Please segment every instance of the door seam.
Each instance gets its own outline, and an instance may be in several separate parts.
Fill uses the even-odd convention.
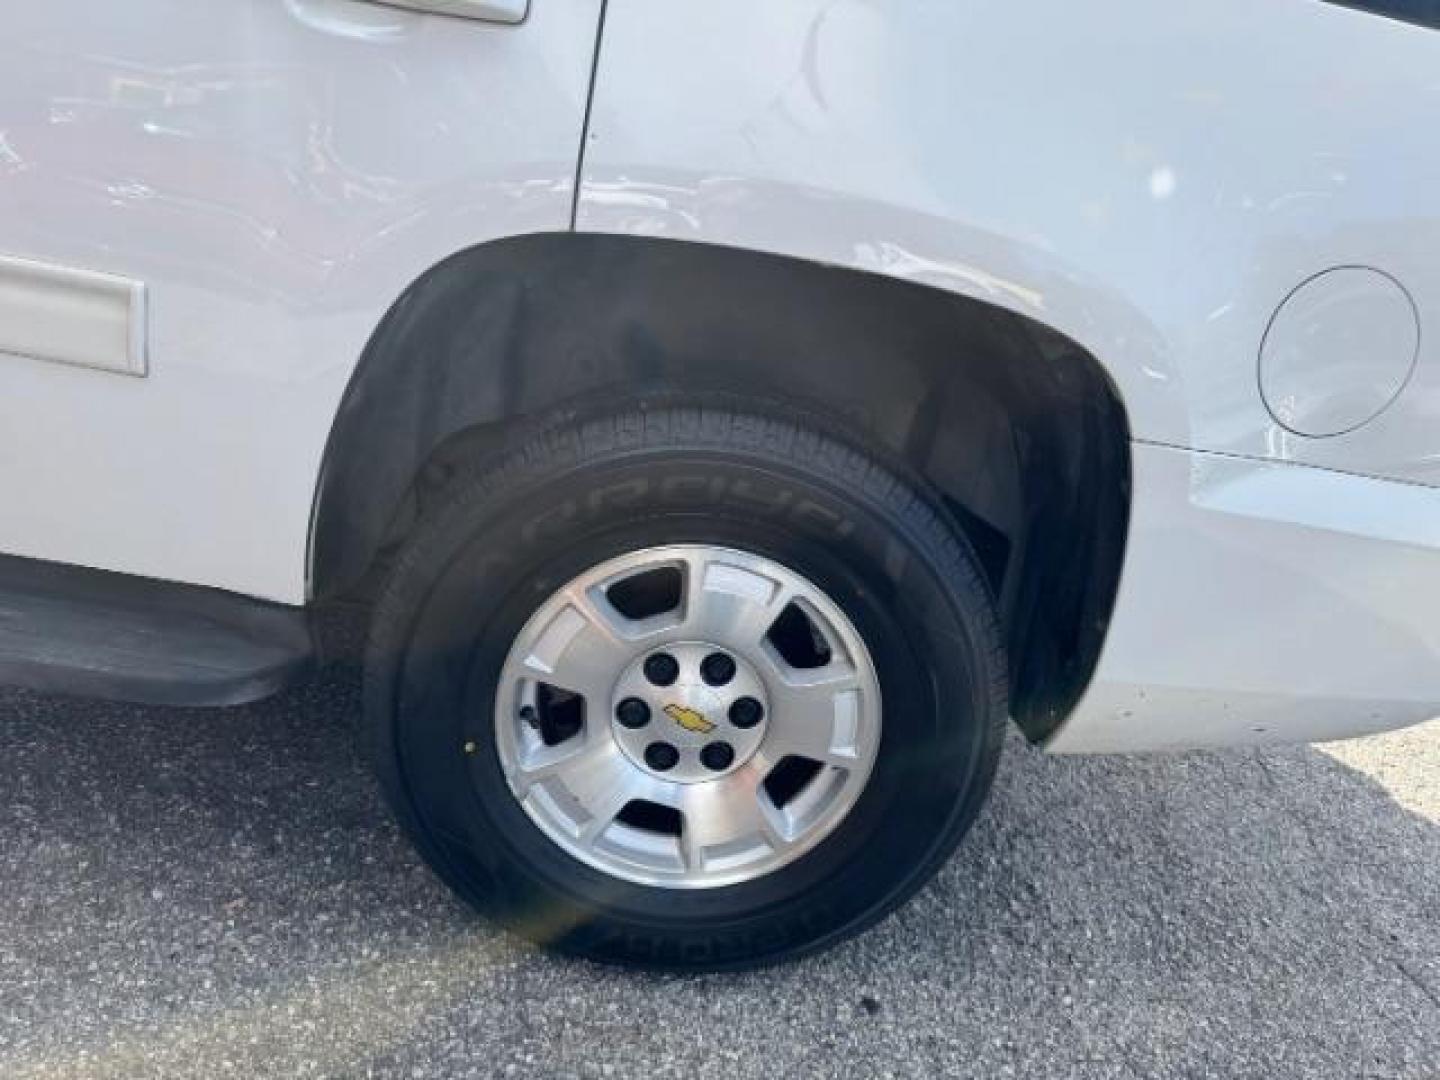
[[[594,99],[609,0],[601,0],[593,51],[591,68],[573,182],[569,226],[571,232],[577,231],[578,212],[587,150],[590,140],[591,117]]]

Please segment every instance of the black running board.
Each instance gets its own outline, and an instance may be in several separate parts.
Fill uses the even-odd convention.
[[[241,704],[269,696],[309,672],[315,651],[306,611],[214,590],[0,555],[0,684],[56,693],[160,705],[217,706]]]

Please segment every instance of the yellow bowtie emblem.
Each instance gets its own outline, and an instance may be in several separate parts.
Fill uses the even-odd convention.
[[[698,734],[708,734],[714,730],[716,725],[705,718],[704,714],[695,709],[676,704],[671,704],[664,707],[664,712],[681,727],[687,731]]]

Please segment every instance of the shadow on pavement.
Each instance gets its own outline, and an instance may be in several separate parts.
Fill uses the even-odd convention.
[[[872,933],[828,955],[773,972],[688,979],[639,975],[541,956],[469,916],[419,865],[393,827],[352,749],[349,726],[358,704],[354,681],[338,668],[279,700],[228,712],[153,710],[3,692],[0,704],[0,1076],[543,1076],[1014,1075],[1437,1076],[1440,1062],[1440,830],[1365,774],[1314,748],[1153,758],[1049,759],[1013,740],[991,808],[934,886]],[[1440,783],[1440,725],[1418,739],[1421,782]]]

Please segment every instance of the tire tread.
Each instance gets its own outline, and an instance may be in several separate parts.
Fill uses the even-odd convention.
[[[938,840],[929,861],[892,901],[833,935],[761,960],[763,964],[813,952],[866,929],[924,885],[957,846],[990,786],[999,761],[1007,715],[1006,659],[994,600],[964,533],[917,477],[905,476],[902,463],[882,461],[884,454],[813,421],[774,414],[758,403],[638,404],[589,416],[573,411],[550,420],[508,453],[459,468],[448,479],[442,497],[426,499],[430,509],[403,545],[375,604],[364,670],[365,721],[359,734],[362,749],[397,804],[394,726],[388,722],[394,704],[396,657],[402,655],[425,570],[453,540],[453,531],[493,504],[524,489],[533,489],[598,458],[683,447],[783,459],[868,502],[906,532],[980,623],[976,648],[983,651],[990,726],[970,799],[956,807],[951,827]],[[401,806],[395,807],[404,827],[432,863],[445,859]],[[729,963],[716,966],[731,969],[752,965]]]

